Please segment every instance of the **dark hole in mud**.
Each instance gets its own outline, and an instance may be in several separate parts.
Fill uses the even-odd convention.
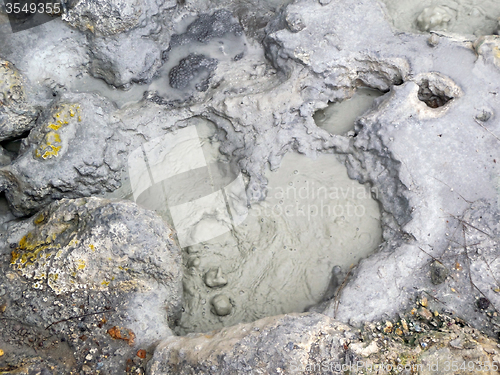
[[[418,99],[426,104],[429,108],[436,108],[444,106],[448,102],[453,98],[446,95],[442,91],[435,87],[431,87],[428,80],[424,80],[419,84],[420,88],[418,94]]]

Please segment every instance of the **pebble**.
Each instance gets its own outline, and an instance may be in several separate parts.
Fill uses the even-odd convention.
[[[427,40],[427,44],[431,47],[435,47],[439,44],[440,40],[440,38],[439,36],[435,34],[431,34],[431,35]]]
[[[436,285],[440,284],[444,282],[448,276],[449,272],[447,268],[441,263],[438,261],[433,261],[430,266],[431,272],[431,280],[434,285]]]
[[[204,280],[206,285],[212,288],[225,286],[226,285],[228,281],[227,280],[222,273],[221,269],[220,267],[216,269],[212,269],[205,274]]]
[[[211,303],[213,307],[214,313],[219,316],[225,316],[230,314],[232,310],[232,306],[229,299],[226,295],[221,294],[217,294],[211,301]]]

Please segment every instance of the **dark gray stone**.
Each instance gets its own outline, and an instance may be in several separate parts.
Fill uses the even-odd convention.
[[[116,132],[116,121],[109,117],[114,108],[109,102],[95,94],[71,94],[61,98],[43,112],[39,118],[35,127],[21,146],[20,155],[9,165],[0,168],[0,190],[4,191],[9,202],[10,207],[17,216],[31,215],[53,201],[64,197],[73,198],[93,195],[114,190],[120,186],[121,170],[123,163],[123,146]]]
[[[202,14],[192,23],[188,27],[185,33],[172,35],[170,44],[170,48],[191,43],[195,41],[202,43],[206,43],[215,38],[219,38],[229,33],[236,35],[242,35],[243,31],[242,27],[235,20],[230,11],[222,9],[216,11],[212,14]]]
[[[436,260],[431,263],[430,268],[431,276],[431,280],[433,284],[438,285],[444,282],[448,276],[449,274],[449,270],[440,262]]]
[[[184,89],[191,85],[193,85],[196,90],[202,92],[208,89],[210,75],[217,67],[217,60],[205,57],[206,56],[195,54],[191,54],[180,61],[178,65],[172,68],[169,73],[169,83],[172,88],[179,89]]]
[[[0,140],[16,137],[31,129],[35,125],[35,121],[40,111],[29,101],[29,97],[31,90],[31,86],[26,79],[11,62],[4,60],[0,57]]]

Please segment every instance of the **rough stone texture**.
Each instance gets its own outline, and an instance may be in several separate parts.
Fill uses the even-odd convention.
[[[190,334],[184,337],[173,337],[162,342],[157,348],[149,366],[149,373],[157,375],[170,373],[185,374],[201,373],[206,374],[230,374],[256,372],[264,374],[287,374],[298,373],[298,369],[310,363],[320,362],[328,356],[332,362],[340,361],[342,356],[342,339],[351,338],[355,336],[346,325],[336,322],[329,318],[319,314],[310,314],[298,315],[292,314],[262,319],[248,324],[242,324],[205,334]]]
[[[9,24],[0,24],[0,33],[9,36],[0,38],[0,49],[2,56],[14,64],[21,74],[29,78],[32,86],[33,102],[40,107],[49,106],[56,97],[69,89],[74,81],[79,79],[87,70],[88,58],[88,45],[85,35],[68,26],[58,18],[39,26],[16,34],[10,34]]]
[[[453,322],[440,331],[426,331],[405,322],[401,328],[388,321],[384,325],[380,324],[368,326],[359,331],[320,314],[289,314],[262,319],[252,323],[242,324],[206,334],[193,334],[183,337],[170,337],[159,344],[148,366],[150,375],[180,374],[234,374],[238,373],[279,374],[338,374],[351,373],[404,374],[417,373],[421,374],[452,373],[452,365],[467,366],[477,374],[494,374],[491,364],[499,359],[497,343],[469,328],[464,329]],[[490,369],[482,371],[487,362]]]
[[[89,71],[94,77],[104,79],[108,84],[118,87],[127,87],[133,82],[149,82],[161,64],[161,50],[167,48],[170,35],[168,21],[170,17],[168,10],[176,7],[176,1],[157,2],[153,0],[145,1],[101,0],[79,0],[62,18],[72,26],[84,31],[88,31],[87,36],[89,44],[90,63]],[[159,35],[163,28],[164,32]],[[158,19],[161,14],[162,19]]]
[[[213,14],[202,14],[193,22],[189,25],[185,33],[172,35],[170,45],[171,48],[181,45],[185,45],[196,41],[202,43],[206,43],[212,39],[221,37],[229,33],[236,35],[241,35],[243,31],[241,26],[235,20],[230,11],[223,9],[215,11]]]
[[[0,274],[1,294],[0,298],[2,326],[0,330],[1,341],[13,347],[23,346],[30,353],[30,348],[41,349],[49,359],[59,351],[74,351],[63,355],[67,367],[74,371],[87,363],[93,374],[97,370],[115,374],[122,373],[127,358],[134,358],[138,349],[150,350],[152,345],[171,334],[168,324],[173,324],[180,314],[182,296],[180,252],[173,239],[173,231],[167,227],[160,217],[129,202],[116,202],[95,198],[84,198],[75,200],[64,199],[49,206],[30,219],[9,225],[8,234],[1,237],[2,270]],[[0,360],[16,362],[16,349]]]
[[[0,148],[0,166],[4,166],[9,164],[11,163],[13,158],[13,154],[3,148]]]
[[[494,59],[494,46],[469,42],[443,35],[435,47],[428,46],[426,35],[394,34],[377,3],[370,1],[346,3],[342,8],[333,2],[327,5],[309,2],[298,2],[288,6],[268,27],[264,48],[279,73],[261,63],[252,53],[231,65],[219,66],[212,80],[218,91],[209,91],[210,105],[197,104],[190,107],[191,115],[198,114],[210,120],[227,133],[220,150],[239,162],[239,166],[249,177],[247,193],[251,200],[263,199],[266,183],[263,172],[267,165],[277,168],[284,153],[293,150],[312,156],[319,152],[336,152],[342,154],[352,178],[371,183],[377,191],[383,212],[384,242],[378,253],[361,263],[339,297],[339,308],[327,307],[326,314],[354,323],[395,314],[409,304],[418,290],[428,290],[451,309],[463,312],[476,326],[494,333],[494,318],[477,309],[475,300],[483,293],[496,305],[500,302],[495,292],[496,284],[490,277],[498,272],[493,251],[477,254],[478,272],[472,271],[472,277],[479,290],[470,287],[468,265],[478,245],[466,252],[463,245],[477,242],[468,238],[474,230],[461,221],[465,213],[477,212],[472,202],[482,203],[491,216],[497,211],[497,166],[495,108],[499,107],[497,96],[499,78]],[[329,102],[344,99],[352,95],[357,86],[367,86],[389,92],[376,101],[375,108],[358,121],[356,131],[347,136],[333,136],[315,125],[311,115]],[[144,107],[131,107],[121,114],[124,124],[138,134],[153,134],[153,129],[182,126],[177,113],[165,123],[152,114],[142,118],[141,127],[134,124]],[[431,282],[429,265],[435,258],[461,275],[436,286]],[[305,28],[292,31],[288,23],[294,13],[299,13]],[[492,242],[496,235],[486,229],[496,224],[483,220],[480,229],[488,233]],[[459,67],[449,63],[450,55],[463,63]],[[453,260],[459,254],[459,267]],[[482,257],[487,260],[479,266]]]
[[[123,150],[115,134],[116,120],[111,119],[112,106],[96,94],[73,94],[65,96],[52,104],[38,119],[37,124],[21,147],[20,156],[11,164],[0,169],[0,185],[5,194],[14,213],[19,216],[32,214],[54,200],[64,197],[76,197],[89,196],[116,189],[119,185],[122,162],[120,155]]]
[[[474,42],[473,46],[477,54],[481,56],[483,61],[489,64],[492,64],[499,68],[500,68],[500,36],[488,35],[490,36],[483,36],[479,38]]]
[[[32,356],[19,356],[16,361],[9,362],[7,361],[1,369],[5,374],[28,375],[36,374],[45,375],[51,375],[57,373],[64,373],[68,371],[68,369],[55,361],[51,360],[44,356],[38,356],[34,355]]]
[[[27,81],[16,68],[13,64],[0,58],[0,140],[11,138],[18,136],[31,129],[34,125],[39,112],[29,101],[28,95],[30,94],[31,88]]]
[[[117,87],[129,85],[132,82],[149,82],[153,76],[161,65],[161,47],[152,39],[131,36],[130,34],[121,34],[110,38],[92,38],[89,44],[91,52],[91,61],[89,72],[95,77],[104,79],[108,83]]]
[[[138,25],[141,18],[145,18],[145,11],[150,2],[145,3],[137,0],[133,1],[117,0],[80,0],[70,7],[67,14],[63,15],[63,19],[71,25],[83,31],[88,30],[99,35],[103,35],[108,36],[126,31]]]
[[[269,165],[277,169],[283,154],[293,149],[311,156],[318,152],[337,152],[343,154],[352,177],[372,184],[377,190],[384,214],[384,235],[386,240],[378,254],[363,262],[353,273],[354,277],[343,290],[337,316],[344,320],[360,321],[397,313],[414,296],[413,287],[436,289],[431,283],[429,265],[435,256],[452,270],[451,260],[441,259],[442,251],[451,246],[450,254],[465,254],[456,243],[464,244],[460,236],[464,225],[458,220],[471,202],[482,198],[487,206],[496,211],[495,160],[500,160],[494,153],[496,141],[494,126],[498,72],[491,43],[475,44],[442,35],[439,44],[431,48],[425,35],[395,34],[374,1],[322,4],[300,1],[285,8],[268,27],[264,43],[266,54],[277,70],[273,70],[256,54],[217,68],[213,80],[218,89],[209,93],[210,105],[199,103],[186,110],[169,111],[153,104],[138,104],[116,114],[123,121],[119,126],[132,137],[149,139],[174,129],[191,116],[202,115],[227,133],[221,151],[235,159],[250,178],[247,192],[251,199],[262,199],[266,184],[262,171]],[[348,98],[360,84],[390,92],[378,100],[376,109],[359,121],[356,132],[347,137],[331,135],[314,124],[312,114],[328,102]],[[444,300],[450,308],[467,307],[482,322],[484,313],[475,311],[477,293],[469,293],[466,256],[461,264],[464,274],[461,278],[462,292],[444,282],[437,298]],[[490,289],[486,269],[476,276],[485,280],[480,289],[485,295]],[[448,62],[451,55],[462,63],[459,67]],[[478,172],[474,179],[466,177],[471,171]],[[497,296],[488,294],[495,306]],[[493,150],[486,155],[475,150]],[[481,254],[491,261],[492,253]],[[301,27],[292,26],[300,18]],[[326,313],[334,315],[334,309],[330,307]]]
[[[217,67],[217,60],[208,58],[202,55],[191,54],[180,61],[179,65],[175,66],[169,73],[169,83],[171,87],[178,89],[184,89],[194,82],[198,82],[194,85],[196,90],[201,91],[206,91],[208,88],[208,82],[210,75]]]

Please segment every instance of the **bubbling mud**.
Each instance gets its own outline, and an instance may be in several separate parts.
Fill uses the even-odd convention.
[[[379,206],[376,200],[378,192],[349,178],[345,166],[332,154],[320,154],[316,160],[294,152],[286,154],[277,170],[264,173],[268,180],[267,195],[259,202],[249,205],[245,193],[246,178],[231,162],[230,158],[220,153],[219,133],[213,124],[201,118],[192,118],[187,127],[144,145],[130,156],[128,177],[118,196],[135,200],[139,204],[157,212],[176,229],[177,239],[183,250],[184,279],[184,312],[177,328],[177,333],[202,332],[283,313],[302,312],[332,296],[331,280],[347,273],[349,268],[372,253],[382,241]]]
[[[266,175],[269,181],[267,198],[263,201],[252,205],[245,220],[224,234],[184,249],[186,271],[184,276],[185,310],[181,320],[179,333],[206,331],[219,327],[256,320],[263,317],[292,312],[300,312],[322,301],[331,278],[334,267],[341,267],[345,273],[352,266],[375,250],[381,241],[380,215],[378,206],[369,188],[349,179],[344,166],[332,155],[320,155],[316,161],[295,153],[290,153],[285,156],[279,169]],[[221,317],[214,302],[221,299],[221,295],[228,297],[232,308]]]

